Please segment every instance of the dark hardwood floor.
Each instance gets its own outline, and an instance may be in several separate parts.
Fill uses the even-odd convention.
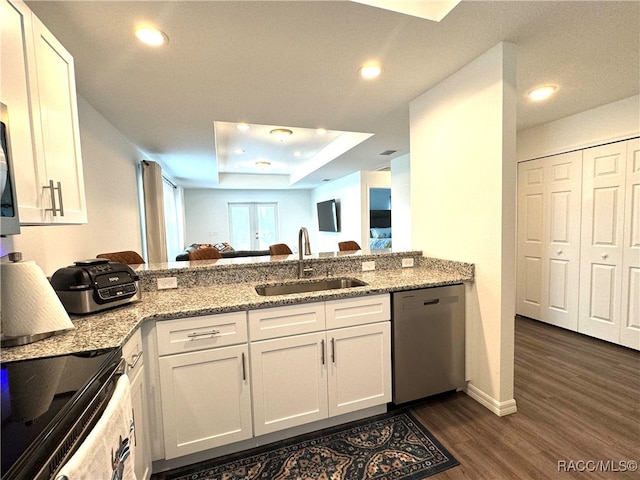
[[[498,417],[463,393],[431,399],[413,408],[413,413],[459,461],[461,465],[434,476],[439,480],[482,479],[640,479],[640,473],[627,468],[621,462],[640,462],[640,352],[615,345],[529,319],[517,317],[515,333],[515,395],[518,413],[503,417]]]

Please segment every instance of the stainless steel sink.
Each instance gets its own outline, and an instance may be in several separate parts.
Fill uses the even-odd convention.
[[[355,278],[333,278],[328,279],[309,281],[303,281],[292,283],[269,285],[262,285],[255,288],[258,294],[264,296],[282,295],[287,294],[302,293],[318,291],[340,289],[358,287],[367,285],[367,283]]]

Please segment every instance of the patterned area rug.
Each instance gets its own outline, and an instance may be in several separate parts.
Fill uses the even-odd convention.
[[[459,464],[457,460],[406,410],[386,414],[297,437],[283,442],[279,442],[171,472],[164,477],[168,480],[382,480],[420,480]]]

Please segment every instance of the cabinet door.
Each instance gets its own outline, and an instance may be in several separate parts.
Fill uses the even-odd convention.
[[[130,380],[133,409],[133,417],[135,428],[135,440],[134,444],[135,450],[135,465],[134,467],[137,480],[145,480],[150,478],[151,472],[151,448],[146,407],[148,399],[146,395],[146,387],[144,373],[144,363],[143,354],[141,333],[139,329],[127,342],[122,349],[122,353],[123,357],[127,363],[127,374]]]
[[[622,270],[626,156],[626,142],[620,142],[584,150],[583,175],[582,233],[580,279],[580,302],[578,331],[598,338],[617,343],[620,337],[620,309]]]
[[[163,424],[164,428],[165,458],[170,459],[246,439],[252,437],[251,420],[251,398],[247,365],[248,348],[246,344],[161,357],[159,361]]]
[[[640,349],[640,201],[640,138],[627,142],[627,158],[625,216],[625,222],[622,270],[622,312],[620,338],[620,344],[636,349]]]
[[[334,416],[391,402],[391,356],[390,321],[372,324],[327,331],[329,372],[328,381],[329,415]]]
[[[51,208],[54,201],[57,208],[62,207],[63,212],[46,212],[46,221],[54,223],[87,223],[77,107],[77,101],[73,58],[37,18],[33,15],[33,38],[35,54],[41,128],[44,161],[46,172],[40,172],[40,176],[44,208]],[[56,187],[59,181],[61,190],[52,191],[46,188],[52,180]]]
[[[256,342],[251,342],[251,366],[254,420],[254,430],[256,436],[323,419],[328,417],[325,338],[325,332],[312,333]]]
[[[19,207],[19,215],[21,222],[40,222],[44,220],[41,204],[41,185],[37,180],[44,169],[44,164],[39,165],[34,146],[41,145],[38,99],[35,69],[35,56],[33,50],[33,37],[31,11],[21,0],[0,0],[0,43],[2,51],[0,58],[0,101],[7,106],[8,111],[11,147],[13,157]]]

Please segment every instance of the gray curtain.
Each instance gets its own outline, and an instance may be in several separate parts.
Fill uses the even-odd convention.
[[[144,196],[147,247],[148,263],[167,263],[167,254],[165,220],[163,193],[163,186],[162,171],[160,165],[155,162],[145,160],[142,163],[142,176]]]

